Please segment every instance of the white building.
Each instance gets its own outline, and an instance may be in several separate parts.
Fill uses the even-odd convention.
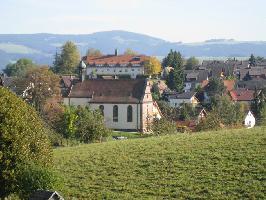
[[[93,109],[100,109],[104,116],[106,126],[111,129],[124,130],[136,130],[144,132],[148,131],[152,122],[155,117],[160,118],[160,112],[158,108],[154,103],[152,97],[150,83],[145,79],[121,79],[115,80],[94,79],[90,80],[86,80],[73,85],[69,94],[64,100],[65,105],[84,106],[89,106]]]
[[[100,76],[114,76],[112,77],[121,76],[128,76],[132,78],[136,78],[139,75],[144,75],[144,62],[150,58],[148,56],[140,55],[117,55],[117,50],[115,54],[115,55],[93,56],[85,56],[82,60],[82,65],[86,64],[86,74],[90,79],[92,78],[96,78]]]
[[[180,107],[181,104],[185,103],[192,104],[194,106],[196,106],[199,102],[199,100],[195,97],[196,93],[194,92],[183,92],[185,93],[181,93],[173,94],[168,96],[168,101],[170,106],[175,108]]]
[[[251,111],[248,111],[247,115],[246,116],[244,121],[244,125],[248,128],[253,128],[255,125],[256,121],[254,116]]]

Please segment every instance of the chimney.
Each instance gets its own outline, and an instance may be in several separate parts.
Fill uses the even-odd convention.
[[[115,49],[115,56],[118,56],[118,49]]]

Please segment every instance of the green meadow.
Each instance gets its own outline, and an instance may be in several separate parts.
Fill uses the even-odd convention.
[[[166,136],[131,139],[120,141],[114,141],[70,147],[58,148],[54,150],[55,160],[55,165],[59,174],[63,177],[63,185],[59,192],[67,199],[265,199],[266,177],[266,128],[262,127],[253,129],[225,130],[214,132],[172,135]]]

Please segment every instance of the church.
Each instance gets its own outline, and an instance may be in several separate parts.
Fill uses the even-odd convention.
[[[92,79],[86,80],[81,77],[81,81],[73,85],[72,86],[68,94],[64,99],[64,105],[83,106],[88,106],[92,109],[99,109],[104,117],[106,127],[117,130],[148,132],[152,123],[155,118],[161,118],[161,114],[158,105],[153,100],[151,92],[151,86],[149,80],[144,78],[132,79]]]

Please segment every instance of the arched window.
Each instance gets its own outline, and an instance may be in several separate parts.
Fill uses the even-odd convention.
[[[99,108],[102,115],[104,116],[104,106],[102,105],[100,105]]]
[[[115,105],[113,107],[113,122],[118,122],[118,107],[119,106]]]
[[[133,120],[132,113],[133,115],[132,111],[132,107],[130,104],[127,108],[127,122],[132,122]]]

